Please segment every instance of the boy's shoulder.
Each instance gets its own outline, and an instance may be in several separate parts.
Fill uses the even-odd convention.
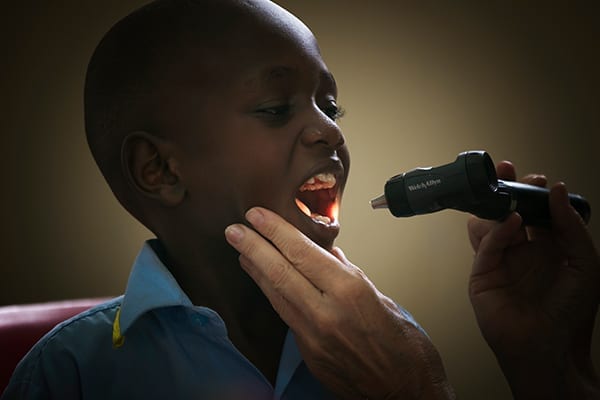
[[[61,375],[61,380],[72,383],[78,381],[75,376],[79,368],[79,360],[88,358],[93,353],[104,352],[112,347],[112,333],[115,317],[123,300],[121,296],[95,306],[60,323],[40,339],[19,363],[2,398],[11,398],[9,393],[40,390],[37,386],[39,376],[44,376],[51,379],[52,375]],[[66,379],[68,374],[73,374],[73,379]],[[76,390],[75,386],[70,390]]]
[[[115,316],[122,303],[123,295],[97,305],[70,318],[58,324],[41,339],[31,350],[42,352],[47,346],[51,346],[61,342],[67,343],[71,346],[81,344],[81,345],[92,344],[91,341],[100,338],[105,337],[107,332],[110,333],[114,322]]]

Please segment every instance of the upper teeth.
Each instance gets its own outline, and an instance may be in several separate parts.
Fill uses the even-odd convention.
[[[334,187],[336,183],[336,177],[331,173],[320,173],[310,178],[300,187],[299,191],[314,191],[318,190],[327,189]]]

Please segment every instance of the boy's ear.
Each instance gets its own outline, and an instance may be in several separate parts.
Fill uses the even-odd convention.
[[[144,196],[158,201],[167,206],[175,206],[181,203],[185,197],[186,191],[178,172],[176,160],[169,153],[169,145],[167,141],[142,131],[137,131],[127,135],[123,142],[121,153],[121,160],[123,171],[130,184],[134,187],[137,192]]]

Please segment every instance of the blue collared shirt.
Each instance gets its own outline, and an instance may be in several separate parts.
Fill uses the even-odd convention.
[[[3,395],[1,400],[16,399],[222,399],[283,399],[327,399],[334,398],[310,373],[302,359],[292,333],[288,332],[282,351],[275,387],[234,346],[228,337],[224,322],[216,312],[205,307],[194,306],[147,242],[137,257],[130,276],[125,295],[98,306],[60,324],[41,339],[20,363]]]

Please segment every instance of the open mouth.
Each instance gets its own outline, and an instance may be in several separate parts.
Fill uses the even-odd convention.
[[[339,208],[337,182],[335,175],[331,173],[320,173],[312,177],[302,184],[298,190],[295,200],[296,204],[301,211],[315,222],[329,226],[337,221]]]

